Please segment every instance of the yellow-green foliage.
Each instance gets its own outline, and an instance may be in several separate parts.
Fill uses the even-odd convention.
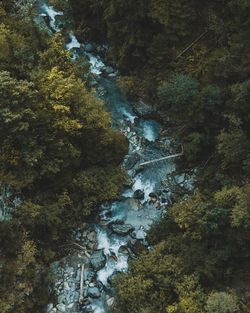
[[[35,27],[31,19],[20,20],[19,16],[15,14],[15,3],[6,2],[3,9],[0,2],[0,166],[0,183],[12,187],[13,197],[18,194],[21,199],[21,204],[13,213],[10,220],[0,222],[1,260],[0,312],[32,313],[41,312],[47,300],[47,287],[44,279],[49,263],[58,256],[60,244],[70,238],[72,230],[76,228],[93,213],[98,204],[115,199],[126,178],[120,167],[121,160],[127,151],[128,145],[126,138],[110,128],[111,122],[109,114],[105,111],[103,103],[88,86],[88,81],[82,79],[88,69],[85,62],[74,62],[69,52],[64,49],[64,37],[58,34],[49,39]],[[12,14],[6,14],[6,10],[11,10]]]

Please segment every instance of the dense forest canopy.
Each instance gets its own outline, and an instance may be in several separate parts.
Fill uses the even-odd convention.
[[[131,262],[128,273],[116,277],[116,295],[113,313],[250,313],[250,179],[250,0],[244,0],[132,0],[70,0],[66,1],[52,0],[53,4],[67,7],[73,16],[78,39],[109,44],[108,61],[117,67],[122,75],[119,83],[128,97],[134,101],[141,99],[153,104],[161,113],[162,124],[172,128],[178,142],[182,143],[184,155],[178,162],[178,170],[196,170],[196,184],[194,190],[184,197],[180,195],[161,220],[150,230],[149,237],[154,248]],[[124,175],[119,166],[128,146],[124,136],[110,129],[110,118],[89,86],[87,77],[88,69],[84,61],[72,61],[70,53],[64,49],[64,37],[60,34],[50,36],[38,29],[31,19],[18,17],[16,1],[0,1],[0,180],[2,185],[11,187],[13,200],[17,196],[21,202],[10,218],[0,222],[1,242],[0,268],[2,278],[0,312],[40,312],[47,298],[46,292],[40,288],[46,267],[60,254],[58,246],[68,238],[72,230],[95,213],[95,205],[116,198],[124,181]]]
[[[114,313],[150,313],[154,312],[191,313],[250,312],[249,294],[250,194],[249,186],[250,156],[249,128],[250,70],[250,0],[213,1],[157,0],[118,1],[70,0],[78,29],[79,36],[88,36],[98,41],[107,41],[111,47],[109,57],[111,62],[115,62],[123,74],[120,84],[131,99],[143,98],[153,103],[165,114],[165,124],[171,123],[175,130],[176,137],[184,146],[184,156],[179,163],[179,168],[197,168],[197,181],[195,190],[186,199],[180,198],[168,211],[165,217],[151,230],[150,237],[155,247],[154,251],[145,254],[131,264],[129,272],[120,276],[117,281],[117,293]]]
[[[0,4],[0,139],[0,178],[2,189],[7,186],[11,191],[6,200],[8,206],[15,198],[19,198],[18,208],[12,212],[12,216],[0,222],[1,242],[1,295],[0,312],[39,312],[46,301],[46,291],[37,290],[42,284],[43,277],[50,262],[59,256],[60,252],[59,246],[69,238],[72,231],[91,215],[97,204],[116,198],[125,177],[119,165],[127,149],[127,142],[124,136],[110,129],[110,117],[104,110],[102,101],[96,98],[95,94],[88,86],[86,62],[73,63],[70,53],[65,50],[64,38],[59,34],[50,37],[47,33],[39,30],[29,17],[21,19],[16,12],[15,2],[5,1]]]

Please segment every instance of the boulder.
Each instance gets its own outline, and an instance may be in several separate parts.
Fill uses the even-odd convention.
[[[71,302],[73,303],[70,303],[67,307],[67,309],[73,309],[75,305],[75,303]]]
[[[55,21],[56,25],[59,29],[63,29],[65,27],[66,23],[67,23],[64,15],[56,15],[55,17]]]
[[[106,257],[103,251],[103,249],[99,250],[94,251],[90,258],[90,263],[94,270],[98,271],[104,267],[106,263]]]
[[[66,298],[64,294],[60,294],[58,297],[58,301],[61,305],[62,303],[65,304],[66,302]]]
[[[155,192],[151,192],[149,195],[150,199],[151,198],[150,200],[153,204],[154,203],[157,201],[158,197],[158,196]]]
[[[114,280],[116,276],[118,273],[118,271],[116,271],[110,276],[109,276],[107,280],[110,285],[113,286],[114,284]]]
[[[96,242],[97,235],[96,234],[94,231],[91,232],[87,234],[87,239],[92,242]]]
[[[156,193],[155,192],[151,192],[149,195],[149,197],[153,198],[157,198],[158,197]]]
[[[64,289],[65,290],[70,290],[68,282],[67,281],[63,283]]]
[[[51,312],[53,308],[53,304],[51,303],[47,305],[47,312]]]
[[[130,233],[134,230],[134,227],[133,226],[129,224],[126,224],[120,225],[115,224],[111,226],[112,231],[117,234],[122,235],[124,236],[129,234]]]
[[[112,297],[108,299],[107,302],[108,307],[112,306],[114,302],[114,297]]]
[[[90,53],[93,52],[95,48],[93,44],[91,43],[87,43],[84,48],[85,48],[85,51]]]
[[[66,308],[65,304],[60,303],[60,305],[59,303],[56,307],[59,312],[65,313],[66,312]]]
[[[152,117],[154,115],[155,111],[151,106],[145,103],[141,100],[140,101],[134,104],[133,108],[135,113],[140,117],[145,117],[143,118]]]
[[[146,252],[147,250],[147,249],[144,244],[140,241],[142,240],[137,240],[131,239],[128,243],[129,247],[132,251],[133,253],[138,254],[143,253],[141,252]]]
[[[127,245],[121,245],[119,248],[118,252],[124,254],[129,254]]]
[[[105,70],[107,74],[111,74],[114,73],[114,69],[110,66],[106,66],[105,69]]]
[[[101,294],[100,290],[96,287],[89,287],[88,290],[88,296],[92,298],[98,298],[102,295]]]
[[[134,194],[134,198],[138,199],[139,200],[143,200],[145,196],[144,192],[141,190],[139,189],[135,191]]]
[[[130,155],[129,155],[126,160],[125,163],[125,168],[128,170],[132,169],[138,162],[140,159],[140,157],[138,153],[134,153]]]

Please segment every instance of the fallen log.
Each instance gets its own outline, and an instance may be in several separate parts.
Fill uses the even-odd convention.
[[[180,153],[171,155],[164,157],[156,159],[155,159],[141,163],[140,166],[143,166],[151,163],[158,162],[164,160],[173,158],[178,157],[184,155],[184,149],[182,145],[181,146],[181,151]]]
[[[80,290],[79,303],[82,304],[84,299],[83,294],[83,280],[84,268],[84,264],[82,264],[81,267],[80,283]]]
[[[169,159],[181,156],[183,155],[183,153],[179,153],[177,154],[176,154],[160,158],[156,159],[155,159],[141,163],[140,166],[142,166],[153,163],[158,162],[160,161]]]
[[[84,251],[84,254],[88,257],[90,257],[90,255],[87,251],[86,247],[82,246],[79,244],[75,242],[71,242],[72,245],[74,245]]]
[[[188,46],[177,55],[176,59],[180,58],[180,57],[190,49],[202,39],[208,32],[208,30],[205,31],[196,39]]]

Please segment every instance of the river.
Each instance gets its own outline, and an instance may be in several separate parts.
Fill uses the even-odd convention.
[[[65,47],[71,51],[74,59],[82,54],[88,59],[93,80],[97,93],[104,101],[106,109],[112,115],[112,126],[122,132],[129,140],[129,153],[124,159],[123,165],[132,181],[122,192],[120,199],[112,203],[101,205],[99,209],[99,222],[91,226],[86,230],[76,230],[75,237],[79,245],[84,245],[87,239],[93,246],[84,254],[80,251],[74,255],[52,265],[51,271],[57,276],[49,291],[55,294],[57,298],[47,306],[47,313],[58,312],[83,312],[106,313],[108,306],[112,305],[114,292],[112,284],[112,279],[115,273],[128,270],[128,260],[137,256],[137,250],[145,250],[150,249],[147,240],[147,232],[153,222],[159,219],[169,204],[171,194],[164,183],[167,176],[175,170],[175,166],[172,160],[167,160],[143,166],[139,166],[142,162],[161,157],[171,154],[170,147],[171,138],[161,135],[165,132],[162,127],[157,121],[137,116],[133,106],[119,89],[116,82],[118,75],[117,71],[105,65],[105,61],[98,54],[96,49],[85,49],[87,44],[78,41],[71,29],[68,33],[69,41]],[[63,12],[58,12],[44,3],[40,8],[39,15],[48,16],[51,29],[55,32],[60,31],[57,21],[57,16],[63,16]],[[82,289],[83,297],[79,303]],[[84,263],[84,272],[82,272]]]

